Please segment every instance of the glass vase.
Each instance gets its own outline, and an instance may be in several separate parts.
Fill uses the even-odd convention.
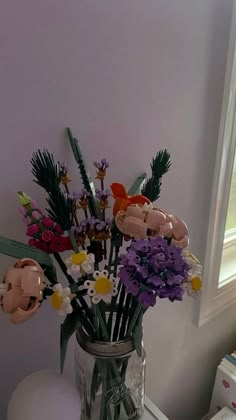
[[[132,338],[125,339],[121,341],[114,342],[92,341],[82,330],[78,330],[76,337],[77,339],[75,356],[76,384],[78,388],[81,400],[81,420],[138,420],[143,418],[144,408],[145,363],[146,361],[145,352],[143,346],[139,357],[134,347],[134,343]]]

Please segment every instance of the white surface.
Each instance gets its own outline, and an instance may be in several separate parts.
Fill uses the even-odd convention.
[[[68,419],[71,420],[78,420],[78,413],[80,413],[81,407],[78,393],[75,387],[61,375],[50,371],[39,371],[28,376],[17,386],[10,399],[8,407],[7,420],[62,420]]]
[[[128,186],[140,172],[149,171],[149,162],[157,149],[166,147],[171,154],[172,166],[170,172],[164,177],[161,195],[158,205],[181,216],[190,227],[191,248],[201,260],[205,252],[205,246],[213,171],[218,133],[232,1],[214,0],[69,0],[65,1],[51,0],[2,0],[0,16],[0,77],[1,83],[0,106],[1,147],[0,162],[0,231],[2,235],[25,240],[24,227],[16,210],[16,192],[22,189],[42,203],[43,192],[32,181],[29,160],[34,149],[47,147],[55,154],[55,158],[67,161],[72,169],[72,189],[79,190],[78,172],[64,137],[64,126],[69,124],[79,139],[91,173],[94,174],[93,160],[107,157],[111,164],[108,181],[122,181]],[[207,411],[209,404],[209,390],[213,382],[216,366],[221,356],[235,345],[235,315],[234,308],[198,330],[193,322],[199,303],[187,298],[184,303],[172,303],[161,301],[147,313],[145,321],[145,345],[147,352],[147,393],[170,419],[186,420],[199,420]],[[6,405],[11,393],[20,379],[36,369],[59,369],[59,346],[60,320],[46,302],[38,314],[24,325],[18,327],[10,325],[7,317],[0,316],[1,345],[0,356],[0,412],[6,414]],[[73,346],[69,350],[65,370],[73,374]],[[2,274],[11,260],[0,256],[0,267]]]
[[[222,410],[213,417],[212,416],[211,420],[236,420],[236,415],[233,411],[226,407],[225,406]]]
[[[78,392],[71,382],[67,380],[61,375],[51,371],[39,371],[28,376],[18,384],[10,399],[8,407],[7,420],[64,420],[67,418],[70,420],[78,420],[78,413],[80,413],[80,402]],[[145,411],[144,420],[168,420],[147,397],[145,402],[147,407]]]

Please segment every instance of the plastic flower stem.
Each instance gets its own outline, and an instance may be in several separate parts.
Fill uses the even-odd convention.
[[[122,284],[119,296],[119,301],[116,318],[113,334],[113,341],[117,341],[119,333],[120,326],[120,322],[122,318],[123,308],[124,301],[126,292],[124,285]]]
[[[76,253],[80,252],[79,251],[76,241],[73,234],[71,230],[68,230],[68,234],[72,244],[73,248],[75,252]]]
[[[79,222],[76,214],[76,209],[74,213],[74,218],[76,226],[79,226]],[[70,192],[67,184],[65,184],[65,190],[67,194],[68,197],[70,193]]]
[[[135,326],[137,321],[140,314],[143,309],[143,306],[140,302],[137,307],[133,317],[130,324],[127,332],[127,336],[130,336],[131,335],[133,330]]]
[[[63,273],[67,279],[69,283],[70,284],[74,284],[75,282],[73,278],[67,273],[67,268],[59,253],[54,252],[53,255],[61,269]]]
[[[111,336],[112,325],[114,308],[116,304],[117,300],[118,294],[116,296],[112,297],[110,313],[108,318],[107,327],[109,335]],[[119,259],[119,246],[115,245],[115,251],[114,270],[113,275],[116,276],[117,272],[118,263]],[[112,240],[111,250],[110,248],[109,265],[109,272],[110,274],[112,263],[114,248],[114,244]]]
[[[132,296],[130,293],[126,295],[126,298],[123,313],[122,321],[120,329],[119,340],[121,340],[124,338],[127,324],[128,319],[129,315],[130,308],[132,301]]]
[[[100,337],[99,326],[98,320],[99,318],[97,314],[97,305],[92,303],[92,305],[94,316],[94,325],[96,333],[98,338]]]
[[[95,313],[95,321],[96,319],[96,315],[99,320],[101,327],[103,335],[106,341],[109,341],[109,336],[106,325],[104,321],[103,317],[101,313],[99,305],[97,304],[98,305],[94,305]]]
[[[114,244],[112,240],[111,241],[109,256],[108,265],[108,271],[110,275],[110,273],[111,267],[113,258],[114,246]]]

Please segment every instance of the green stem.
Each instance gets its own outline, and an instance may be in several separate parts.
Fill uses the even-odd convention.
[[[113,341],[116,341],[118,338],[119,333],[120,323],[122,317],[124,300],[125,299],[126,291],[124,286],[122,283],[119,297],[119,301],[117,313],[115,323],[113,334]]]
[[[78,253],[79,251],[76,241],[72,232],[70,231],[72,230],[68,230],[68,234],[70,239],[75,253]]]
[[[121,340],[124,338],[127,325],[127,323],[131,307],[132,303],[132,295],[127,293],[126,298],[123,313],[122,321],[120,329],[119,340]]]
[[[71,276],[67,273],[67,268],[59,253],[55,253],[57,252],[53,253],[54,257],[55,258],[63,273],[67,279],[69,283],[70,284],[74,284],[75,282]]]
[[[143,309],[143,305],[139,303],[137,307],[133,317],[128,328],[127,335],[128,336],[130,336],[137,321],[140,314]]]

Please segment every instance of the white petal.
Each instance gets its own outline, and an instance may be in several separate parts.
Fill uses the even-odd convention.
[[[87,260],[89,263],[94,263],[95,262],[95,258],[94,254],[90,253],[89,255],[88,253]]]
[[[66,265],[70,265],[71,263],[71,258],[66,258],[65,263]]]
[[[81,265],[82,270],[88,274],[93,272],[93,267],[88,263],[86,262],[82,264]]]
[[[102,274],[104,277],[108,277],[109,274],[107,270],[103,270],[102,273]]]
[[[118,292],[118,289],[117,288],[113,288],[111,295],[114,296],[116,296]]]
[[[67,287],[63,289],[63,296],[70,296],[71,295],[71,291],[69,287]]]
[[[94,281],[86,280],[84,283],[84,287],[89,288],[95,284],[95,282]]]
[[[69,269],[68,267],[67,272],[69,275],[72,275],[72,271],[70,267]]]
[[[102,300],[106,303],[111,303],[111,295],[104,295],[103,297],[102,295]]]
[[[96,304],[100,302],[101,301],[101,297],[97,295],[95,296],[93,296],[92,299],[92,303]]]
[[[94,279],[96,279],[102,276],[101,275],[102,273],[100,271],[96,270],[97,271],[94,271],[93,275]]]
[[[55,292],[61,293],[63,290],[62,286],[59,282],[58,284],[54,285],[53,290]]]
[[[89,290],[88,288],[88,294],[87,292],[88,296],[91,296],[89,297],[96,295],[96,292],[94,288],[90,288]]]
[[[70,304],[66,307],[66,311],[68,315],[69,314],[73,312],[73,308],[71,304]]]
[[[61,309],[57,311],[58,315],[61,316],[65,316],[66,314],[64,310],[65,309]]]
[[[62,303],[63,307],[65,307],[69,304],[70,304],[71,301],[69,297],[64,297],[63,300],[63,305]]]
[[[71,269],[73,272],[80,272],[80,266],[78,265],[72,264]]]

